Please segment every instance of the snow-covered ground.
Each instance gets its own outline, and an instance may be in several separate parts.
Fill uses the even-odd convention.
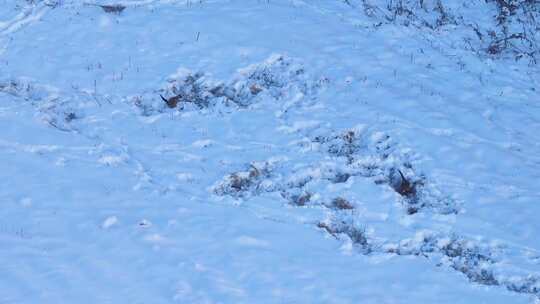
[[[380,22],[360,9],[359,1],[243,0],[36,1],[0,0],[0,303],[536,303],[540,302],[540,75],[538,66],[527,60],[482,55],[454,42],[464,29],[438,30]],[[176,108],[168,108],[162,99],[184,96]]]

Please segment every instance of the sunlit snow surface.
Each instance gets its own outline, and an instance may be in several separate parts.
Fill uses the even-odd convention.
[[[538,66],[508,59],[495,60],[430,40],[437,36],[422,37],[420,28],[396,26],[370,26],[374,21],[341,1],[260,0],[208,1],[44,1],[0,0],[0,303],[535,303],[540,295],[540,94]],[[160,98],[182,93],[192,101],[170,110]],[[414,194],[399,187],[400,172],[415,187]],[[120,4],[126,8],[120,13],[107,13],[99,5]]]

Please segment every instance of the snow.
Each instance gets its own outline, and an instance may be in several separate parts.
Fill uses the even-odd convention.
[[[538,67],[512,58],[482,56],[455,41],[469,33],[460,26],[438,31],[392,23],[377,26],[377,16],[365,16],[357,1],[346,1],[257,0],[40,1],[0,0],[0,239],[0,303],[536,303],[540,296],[539,180],[540,174],[540,105]],[[488,5],[478,0],[469,11],[457,1],[449,8],[469,20]],[[169,108],[160,97],[184,96],[176,108]],[[107,13],[99,5],[123,4],[123,12]],[[492,26],[490,20],[477,20],[482,29]]]
[[[113,226],[117,224],[118,222],[118,218],[115,216],[111,216],[106,218],[102,225],[102,228],[107,229],[108,229]]]

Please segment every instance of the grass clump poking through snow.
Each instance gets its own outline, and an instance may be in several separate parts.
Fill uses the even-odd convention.
[[[346,157],[350,164],[354,159],[354,155],[361,150],[361,144],[360,133],[356,129],[351,129],[339,134],[328,136],[320,136],[316,137],[314,141],[319,143],[326,144],[328,153],[340,157]]]
[[[402,241],[397,245],[386,245],[385,252],[401,255],[412,255],[428,257],[440,256],[441,265],[446,265],[466,275],[470,281],[484,285],[501,285],[495,276],[491,267],[497,262],[493,255],[490,248],[486,246],[480,246],[472,242],[456,236],[449,237],[439,237],[435,234],[419,232],[415,238]]]
[[[229,99],[240,106],[248,106],[256,95],[265,93],[275,99],[282,99],[288,96],[291,97],[298,93],[306,95],[312,93],[318,85],[317,83],[312,81],[306,73],[302,64],[286,56],[275,54],[262,63],[252,65],[240,70],[238,74],[231,84],[232,94]]]
[[[127,100],[135,105],[140,111],[142,115],[148,116],[165,111],[169,108],[180,110],[188,110],[193,107],[196,111],[211,108],[219,104],[226,106],[235,106],[243,109],[263,100],[284,100],[299,96],[310,96],[324,85],[324,80],[313,80],[305,71],[303,65],[293,59],[283,55],[272,55],[267,60],[241,69],[227,81],[220,81],[212,79],[209,74],[200,71],[195,72],[182,68],[168,78],[167,83],[164,88],[131,97]]]
[[[273,164],[269,162],[262,163],[252,163],[247,170],[235,172],[224,177],[223,180],[213,187],[213,191],[216,195],[223,196],[228,195],[237,198],[242,198],[252,196],[264,191],[273,191],[274,187],[272,183],[269,179],[271,175]]]
[[[330,208],[338,210],[350,210],[354,209],[354,205],[351,203],[346,199],[342,197],[335,197],[328,206]]]
[[[219,95],[216,93],[221,87],[220,83],[213,80],[207,75],[201,72],[195,72],[185,69],[179,69],[176,73],[168,77],[166,85],[161,89],[147,93],[133,96],[128,98],[128,102],[134,105],[143,116],[149,116],[161,113],[168,109],[187,110],[193,109],[198,110],[206,109],[212,107],[218,100]]]
[[[304,206],[308,204],[311,200],[312,196],[312,193],[308,192],[302,192],[304,193],[297,194],[293,194],[289,196],[289,202],[291,205],[298,206]],[[284,196],[287,196],[285,193]]]
[[[76,122],[84,117],[84,110],[99,107],[100,103],[96,97],[86,92],[77,92],[77,94],[71,94],[67,96],[62,96],[60,91],[56,88],[44,85],[25,79],[10,79],[12,80],[0,81],[0,93],[4,93],[13,96],[17,100],[21,100],[33,106],[36,110],[36,117],[44,123],[58,130],[67,132],[76,130]]]
[[[347,173],[343,180],[347,181],[350,176],[359,176],[372,179],[377,184],[386,185],[400,196],[408,214],[414,214],[424,209],[430,209],[443,214],[458,213],[458,205],[451,199],[441,195],[438,191],[429,185],[425,176],[417,172],[411,162],[411,152],[404,149],[400,149],[395,141],[388,135],[382,132],[369,132],[365,125],[356,127],[329,135],[320,135],[315,137],[313,141],[320,145],[322,151],[339,158],[344,158],[346,162]]]
[[[179,109],[183,109],[186,104],[191,104],[200,109],[207,108],[211,106],[212,99],[215,95],[216,86],[212,85],[212,84],[203,73],[192,73],[186,70],[181,70],[173,77],[169,81],[168,87],[165,90],[164,94],[171,97],[166,98],[166,103],[169,108],[179,107]]]
[[[338,239],[342,236],[346,236],[350,241],[354,245],[361,249],[364,254],[370,254],[373,250],[372,246],[367,236],[365,228],[358,227],[358,226],[355,222],[351,220],[335,219],[330,220],[317,223],[317,227],[323,230],[332,236]]]
[[[432,259],[439,259],[439,265],[449,267],[463,274],[472,282],[483,285],[490,286],[502,286],[513,292],[533,295],[540,300],[540,276],[536,274],[515,275],[510,277],[500,274],[496,274],[496,270],[501,266],[497,253],[499,250],[490,246],[466,239],[455,234],[450,237],[429,232],[418,232],[414,238],[403,240],[397,244],[388,244],[381,246],[383,251],[399,255],[409,255],[422,256]]]
[[[535,295],[538,300],[540,300],[540,276],[536,275],[529,275],[525,277],[516,277],[510,278],[504,282],[504,284],[508,290],[519,293],[530,294]]]

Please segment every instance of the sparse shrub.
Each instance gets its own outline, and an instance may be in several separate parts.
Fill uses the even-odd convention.
[[[388,23],[406,26],[414,26],[420,29],[427,29],[436,34],[443,31],[462,30],[456,33],[458,40],[464,41],[463,48],[494,57],[501,57],[509,55],[516,59],[528,58],[531,63],[536,63],[540,50],[540,2],[536,0],[486,0],[481,8],[483,14],[492,18],[472,18],[479,13],[471,13],[471,8],[465,1],[435,0],[360,0],[364,13],[368,16],[378,20],[377,27]],[[481,23],[476,19],[484,19]]]

